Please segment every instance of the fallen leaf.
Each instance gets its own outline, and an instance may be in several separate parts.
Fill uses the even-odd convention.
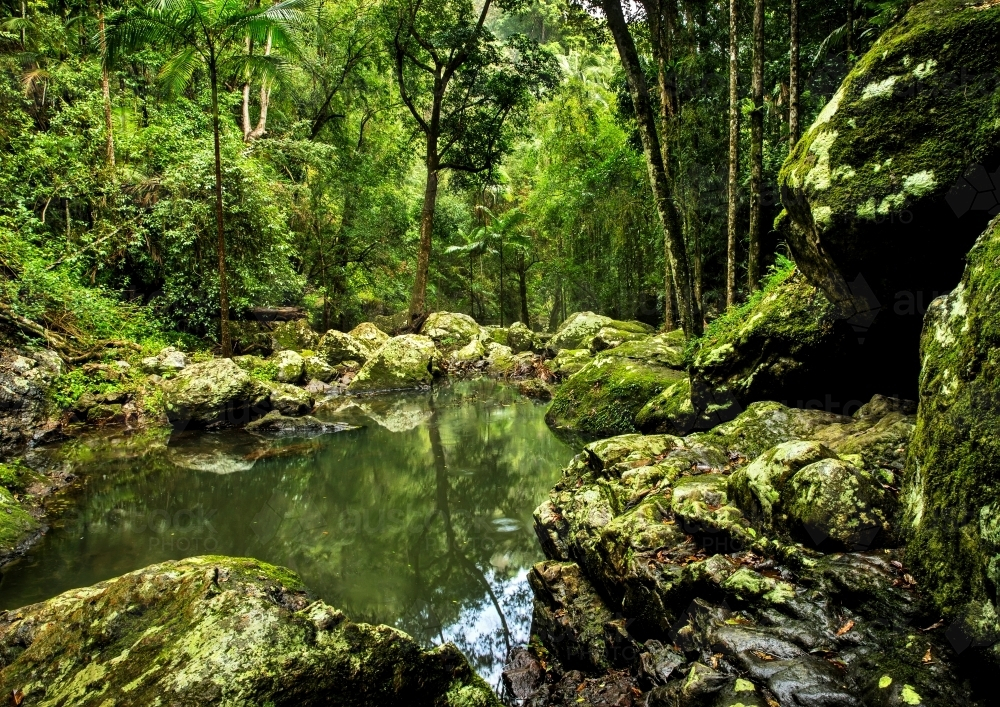
[[[840,627],[836,633],[837,638],[838,637],[842,636],[850,631],[854,628],[855,624],[855,620],[848,620],[844,625]]]
[[[929,664],[933,662],[932,652],[929,646],[922,660],[923,664]]]
[[[15,706],[21,705],[24,699],[24,694],[21,689],[17,689],[12,692],[12,698]]]
[[[757,649],[750,651],[759,658],[766,661],[770,661],[775,660],[775,656],[769,654],[763,651]]]

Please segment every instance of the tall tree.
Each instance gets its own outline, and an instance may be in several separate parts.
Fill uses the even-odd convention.
[[[740,112],[738,86],[739,55],[738,16],[738,0],[729,0],[729,150],[728,173],[726,292],[727,306],[733,306],[736,301],[736,268],[738,233],[738,213]]]
[[[104,117],[105,123],[106,161],[109,167],[115,167],[115,158],[113,124],[110,91],[110,80],[109,69],[107,65],[103,65],[101,80]],[[106,35],[105,18],[103,2],[98,4],[98,32],[99,48],[103,55],[106,51]]]
[[[763,154],[764,98],[763,78],[764,66],[764,0],[754,0],[752,92],[753,108],[751,114],[750,202],[750,223],[748,253],[748,290],[752,292],[758,289],[761,270],[761,242],[763,226],[762,192],[763,186]]]
[[[617,48],[629,89],[649,174],[649,179],[664,235],[665,259],[673,279],[677,305],[682,327],[687,338],[699,336],[703,328],[700,305],[694,295],[693,279],[686,247],[681,229],[681,222],[673,196],[663,157],[661,138],[657,130],[657,121],[650,100],[645,76],[635,43],[623,11],[621,0],[602,0],[602,7]],[[665,277],[665,287],[670,287],[670,277]]]
[[[267,41],[291,49],[290,23],[297,18],[300,0],[288,0],[264,9],[251,9],[237,0],[153,0],[133,7],[114,16],[109,23],[104,61],[104,67],[114,66],[126,53],[147,45],[173,49],[173,53],[161,67],[159,77],[170,93],[176,94],[189,84],[197,69],[203,69],[210,81],[215,180],[215,205],[220,307],[220,337],[223,357],[231,357],[233,352],[229,321],[229,295],[227,282],[220,131],[219,82],[222,75],[233,75],[246,79],[255,75],[264,81],[277,79],[279,64],[273,56],[257,57],[246,55],[246,41],[263,43]]]
[[[799,20],[800,0],[790,0],[790,47],[789,100],[789,151],[793,150],[799,138],[800,82],[800,35]]]
[[[555,85],[557,72],[554,57],[524,36],[514,35],[504,42],[496,40],[485,24],[495,0],[485,0],[477,13],[472,3],[464,0],[402,0],[392,8],[390,20],[392,50],[400,96],[425,138],[424,159],[426,174],[414,284],[409,309],[412,322],[425,312],[435,211],[441,174],[448,169],[477,175],[490,172],[510,148],[517,124],[528,103]],[[497,1],[501,9],[515,8],[517,0]]]

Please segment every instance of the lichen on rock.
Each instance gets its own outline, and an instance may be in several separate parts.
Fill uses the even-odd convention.
[[[197,557],[153,566],[83,589],[73,590],[42,603],[0,614],[0,688],[6,695],[20,694],[24,705],[53,704],[94,707],[131,704],[294,705],[357,704],[500,707],[490,688],[472,672],[463,656],[451,643],[425,652],[408,635],[388,627],[352,623],[341,612],[313,598],[293,573],[255,560],[219,557]]]
[[[439,373],[440,353],[434,343],[429,337],[418,335],[403,335],[391,339],[378,350],[364,365],[351,382],[347,390],[352,393],[361,393],[424,387],[430,385]]]

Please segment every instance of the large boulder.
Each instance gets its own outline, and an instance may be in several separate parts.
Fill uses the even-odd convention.
[[[230,359],[214,359],[186,367],[173,378],[162,383],[165,410],[168,418],[174,426],[237,426],[245,424],[269,409],[269,390]]]
[[[469,315],[447,312],[437,312],[429,315],[422,326],[420,333],[432,339],[436,345],[446,349],[465,346],[474,339],[480,337],[483,332],[482,327]]]
[[[49,390],[63,370],[62,362],[55,352],[47,351],[21,352],[13,349],[0,350],[0,456],[19,452],[36,441],[43,441],[50,430],[46,427],[49,408]]]
[[[562,324],[546,345],[547,349],[554,355],[565,349],[589,349],[595,336],[604,328],[610,328],[625,332],[637,334],[651,334],[655,331],[651,326],[638,322],[618,321],[606,316],[596,314],[592,312],[578,312],[570,315]]]
[[[315,349],[320,337],[309,325],[305,319],[276,323],[271,333],[271,347],[274,352],[286,350],[301,351]]]
[[[687,377],[685,373],[643,359],[612,355],[613,350],[598,356],[563,383],[558,390],[546,417],[547,422],[554,427],[571,430],[590,436],[606,436],[636,431],[636,416],[648,402],[668,387]]]
[[[507,331],[506,341],[501,343],[506,343],[512,350],[514,354],[533,351],[538,348],[538,343],[533,331],[524,324],[520,322],[516,322],[511,325]]]
[[[371,352],[375,351],[387,342],[391,337],[380,329],[374,324],[365,322],[352,329],[348,334],[364,344]]]
[[[441,356],[433,341],[429,337],[418,335],[403,335],[391,339],[376,352],[364,365],[348,386],[348,392],[359,393],[423,387],[430,385],[440,372],[439,367]]]
[[[363,340],[352,335],[330,329],[320,340],[316,346],[316,350],[319,356],[325,360],[328,365],[335,366],[351,361],[363,364],[384,344],[377,344],[377,337],[373,337]]]
[[[510,680],[528,705],[576,705],[589,690],[631,681],[635,688],[630,698],[597,704],[750,706],[755,705],[973,705],[962,674],[956,670],[946,628],[922,618],[929,615],[896,547],[857,552],[860,524],[866,511],[859,477],[872,471],[862,459],[882,457],[882,437],[865,435],[901,412],[881,399],[854,418],[760,402],[728,424],[690,436],[629,434],[589,444],[568,466],[547,500],[535,511],[535,529],[547,558],[529,577],[536,601],[533,635],[525,654],[512,661]],[[747,498],[772,502],[770,521]],[[788,515],[788,526],[773,522],[780,513]],[[854,444],[851,455],[837,451]],[[570,682],[577,692],[562,689]]]
[[[282,383],[295,384],[301,381],[305,373],[305,365],[303,357],[296,351],[288,350],[284,350],[276,353],[273,358],[273,362],[275,370],[275,380]]]
[[[892,351],[917,349],[922,310],[936,294],[951,291],[961,276],[964,256],[995,211],[1000,161],[1000,111],[995,77],[1000,65],[1000,7],[993,2],[974,3],[963,0],[926,0],[910,8],[904,19],[888,30],[859,61],[788,158],[779,175],[781,195],[787,214],[776,223],[806,277],[863,330],[870,350],[868,370],[887,379],[888,389],[904,392],[907,381],[916,381],[919,367],[915,359],[893,360]]]
[[[1000,221],[994,221],[969,254],[968,265],[960,285],[950,294],[933,302],[927,314],[921,349],[920,408],[907,467],[904,497],[909,557],[938,606],[949,617],[962,621],[956,634],[963,643],[995,644],[1000,637],[998,590],[1000,586],[1000,494],[997,483],[1000,466],[1000,338]],[[993,647],[994,658],[1000,659],[1000,648]]]
[[[408,635],[388,627],[353,623],[337,610],[311,596],[292,572],[253,560],[221,557],[197,557],[153,566],[87,588],[73,590],[45,602],[0,614],[0,650],[4,656],[0,687],[16,704],[107,705],[113,704],[284,705],[422,705],[499,707],[499,702],[452,644],[425,651]]]

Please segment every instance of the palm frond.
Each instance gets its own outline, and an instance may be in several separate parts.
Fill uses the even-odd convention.
[[[160,69],[158,79],[170,95],[177,95],[188,85],[194,72],[202,63],[202,58],[195,48],[190,46],[185,46],[168,59]]]

